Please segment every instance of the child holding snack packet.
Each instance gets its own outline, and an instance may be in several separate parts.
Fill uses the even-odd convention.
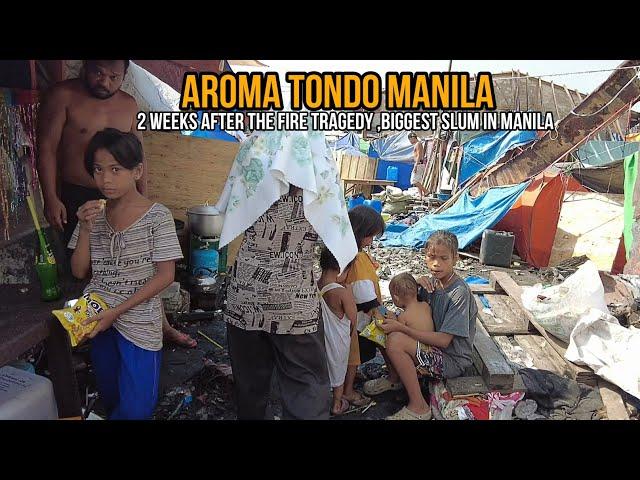
[[[85,168],[95,180],[99,189],[108,200],[105,205],[99,200],[88,201],[77,210],[78,222],[68,247],[74,250],[71,260],[72,273],[78,278],[92,277],[84,292],[98,294],[109,308],[83,322],[96,325],[87,337],[92,339],[91,353],[98,389],[109,419],[149,419],[152,415],[157,401],[162,343],[162,308],[158,294],[173,282],[175,271],[175,260],[182,258],[172,215],[166,207],[148,200],[137,191],[136,182],[143,173],[143,153],[141,143],[134,134],[109,128],[96,133],[87,146],[85,157]]]
[[[386,335],[381,327],[384,322],[385,317],[395,318],[401,323],[417,330],[422,331],[434,332],[434,326],[431,314],[431,309],[428,303],[418,300],[418,284],[414,277],[408,273],[402,273],[393,277],[390,282],[389,287],[390,293],[395,306],[404,310],[399,314],[395,314],[388,312],[386,308],[382,306],[377,309],[372,316],[373,320],[363,331],[361,335],[377,343],[384,348],[386,347]]]
[[[358,365],[374,358],[376,354],[377,343],[359,335],[370,323],[375,310],[381,306],[381,294],[379,284],[379,278],[376,272],[378,266],[364,249],[372,244],[374,238],[384,232],[385,224],[380,214],[375,209],[362,205],[349,210],[349,218],[359,251],[352,265],[347,271],[345,282],[351,285],[358,311],[357,320],[357,331],[352,336],[348,367],[343,396],[355,406],[362,406],[370,403],[370,398],[363,395],[353,389]],[[402,386],[397,378],[392,383],[392,389],[398,389]],[[381,353],[386,358],[386,354],[382,348]]]

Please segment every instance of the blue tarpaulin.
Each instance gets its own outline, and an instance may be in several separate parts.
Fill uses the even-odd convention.
[[[217,124],[213,130],[203,130],[199,127],[202,121],[202,111],[198,111],[198,129],[191,131],[183,131],[182,134],[185,135],[196,137],[235,142],[239,141],[232,135],[222,130]]]
[[[490,166],[503,157],[506,152],[516,147],[533,141],[536,137],[536,131],[494,131],[474,138],[464,144],[462,161],[460,171],[459,184],[463,184],[467,180],[472,177],[478,172]]]
[[[501,220],[527,187],[530,182],[525,182],[515,186],[493,188],[476,198],[471,198],[469,192],[465,192],[452,207],[440,214],[426,215],[413,225],[401,233],[385,232],[382,243],[386,247],[405,247],[420,248],[424,246],[429,236],[437,230],[448,230],[457,236],[460,250],[464,248],[481,236],[484,230],[491,227]]]
[[[377,152],[377,157],[385,161],[396,162],[406,162],[413,163],[413,151],[414,147],[410,142],[408,138],[409,131],[405,131],[378,139],[375,139],[370,142],[370,147]]]
[[[360,140],[357,134],[353,133],[354,132],[349,132],[344,136],[338,139],[335,144],[335,150],[340,150],[354,148],[359,151],[360,144]]]

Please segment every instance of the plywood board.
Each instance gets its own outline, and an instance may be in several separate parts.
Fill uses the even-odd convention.
[[[239,143],[184,136],[178,133],[152,132],[144,132],[144,146],[148,167],[148,196],[151,200],[161,203],[171,210],[174,218],[186,221],[186,209],[192,206],[205,203],[215,204],[221,194],[236,154],[239,148]]]
[[[174,218],[187,222],[186,209],[192,206],[205,203],[215,204],[221,194],[233,162],[239,148],[239,143],[184,136],[178,133],[154,132],[145,132],[143,137],[145,154],[148,166],[148,196],[151,200],[161,203],[170,209]],[[232,265],[242,240],[242,234],[229,245],[228,254],[228,265]]]
[[[624,195],[578,192],[570,192],[565,194],[549,264],[553,266],[568,258],[586,255],[596,264],[599,270],[610,271],[617,251],[624,224]]]

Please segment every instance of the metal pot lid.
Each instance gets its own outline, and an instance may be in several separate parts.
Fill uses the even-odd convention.
[[[220,215],[220,213],[215,207],[211,205],[196,205],[198,206],[193,206],[187,209],[188,214],[211,215]]]

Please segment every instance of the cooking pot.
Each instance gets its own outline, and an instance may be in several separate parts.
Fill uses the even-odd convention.
[[[207,205],[197,205],[187,209],[190,233],[206,238],[213,238],[220,237],[224,220],[224,215],[219,213],[217,209],[213,206]]]

